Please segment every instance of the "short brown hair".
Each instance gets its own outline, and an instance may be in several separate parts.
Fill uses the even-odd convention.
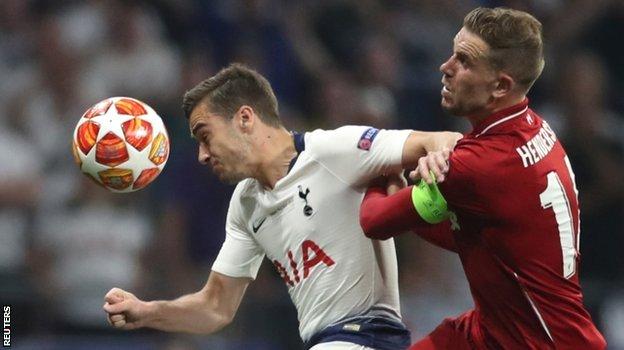
[[[278,128],[281,124],[278,113],[278,103],[270,84],[262,75],[247,66],[238,63],[234,63],[222,69],[215,75],[201,82],[193,88],[184,94],[182,107],[188,119],[195,107],[206,98],[212,112],[231,119],[242,105],[250,105],[265,124]]]
[[[525,12],[502,7],[492,8],[479,7],[473,10],[465,16],[463,26],[471,32],[477,35],[489,45],[490,49],[488,59],[494,69],[504,71],[514,78],[514,80],[528,91],[540,75],[544,66],[542,24],[533,16]]]

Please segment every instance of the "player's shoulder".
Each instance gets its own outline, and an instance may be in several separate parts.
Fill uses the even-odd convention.
[[[549,143],[554,143],[558,140],[556,134],[546,121],[530,109],[525,114],[499,126],[485,133],[475,135],[463,146],[481,148],[490,155],[505,154],[512,152],[509,154],[516,154],[516,148],[521,147],[529,142],[546,138]]]
[[[481,159],[493,156],[499,154],[507,154],[515,142],[515,136],[508,134],[487,134],[476,137],[472,136],[466,136],[458,141],[452,153],[452,155],[470,158]]]
[[[338,145],[329,143],[327,142],[339,142],[341,145],[345,141],[360,137],[366,133],[375,134],[379,132],[379,129],[370,126],[353,125],[349,125],[329,130],[321,129],[317,129],[305,134],[306,149],[308,145],[315,147],[321,146],[330,147]]]
[[[243,222],[248,219],[252,211],[256,204],[258,191],[258,184],[257,180],[250,178],[240,181],[236,186],[231,197],[228,210],[228,220],[239,222]]]
[[[477,137],[473,135],[469,135],[459,140],[449,158],[449,163],[452,170],[456,173],[464,174],[461,177],[476,177],[483,179],[499,176],[507,170],[515,153],[514,148],[518,142],[515,136],[507,134],[495,133],[481,135]]]
[[[248,201],[253,200],[257,197],[259,185],[258,181],[252,178],[248,178],[241,181],[237,184],[232,194],[231,200],[231,204],[236,205],[241,205],[245,202],[250,202]]]
[[[526,141],[527,137],[531,137],[543,127],[550,129],[545,121],[537,114],[530,109],[528,109],[527,113],[499,124],[495,124],[478,133],[470,133],[460,140],[458,142],[455,148],[457,150],[465,150],[471,153],[486,154],[490,155],[499,154],[504,154],[518,145]]]
[[[260,187],[259,183],[256,179],[252,178],[248,178],[241,181],[237,184],[233,193],[233,196],[236,196],[240,198],[251,197],[256,196]]]
[[[531,137],[538,132],[544,127],[550,129],[545,120],[531,109],[527,109],[526,113],[511,119],[493,127],[491,129],[487,128],[482,133],[475,135],[478,138],[491,141],[493,137],[495,137],[494,142],[501,140],[505,140],[505,142],[518,142],[525,141],[527,137]]]
[[[341,153],[345,151],[361,149],[368,150],[373,141],[376,137],[380,130],[370,126],[348,125],[330,130],[318,129],[305,133],[305,150],[311,153],[313,157],[331,154]]]

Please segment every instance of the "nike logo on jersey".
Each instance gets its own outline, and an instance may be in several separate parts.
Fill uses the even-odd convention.
[[[268,217],[263,217],[258,219],[252,224],[253,233],[257,233],[260,228],[267,218]]]
[[[253,233],[257,233],[260,228],[267,218],[268,218],[276,214],[285,208],[286,206],[294,201],[295,200],[291,197],[282,203],[266,216],[256,218],[254,222],[252,224]],[[264,214],[266,212],[262,211],[260,213]]]

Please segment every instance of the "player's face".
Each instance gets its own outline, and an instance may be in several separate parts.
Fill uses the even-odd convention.
[[[233,125],[232,120],[222,117],[210,112],[205,103],[195,107],[189,119],[190,130],[192,135],[199,143],[198,160],[201,164],[210,166],[212,170],[219,178],[222,182],[234,184],[248,177],[249,177],[246,161],[250,152],[250,147],[246,141]]]
[[[454,39],[453,55],[441,65],[440,70],[443,74],[441,96],[441,107],[453,115],[462,116],[470,116],[482,114],[493,98],[492,94],[496,86],[497,78],[486,57],[490,46],[479,37],[462,27]]]

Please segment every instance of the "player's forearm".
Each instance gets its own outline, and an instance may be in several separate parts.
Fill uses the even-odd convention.
[[[436,224],[430,224],[421,217],[414,207],[412,195],[412,187],[405,188],[392,195],[388,196],[385,189],[378,187],[371,187],[366,193],[360,209],[360,224],[366,236],[375,239],[387,239],[398,235],[408,230],[412,231],[424,239],[437,246],[456,253],[457,249],[449,221],[445,220]]]
[[[231,322],[233,315],[224,310],[220,310],[214,303],[207,299],[203,291],[187,295],[171,301],[154,301],[146,303],[145,327],[147,327],[169,332],[179,332],[205,334],[213,333],[221,329]]]
[[[418,164],[419,157],[425,156],[428,152],[439,151],[446,149],[452,150],[457,142],[463,136],[459,133],[451,132],[434,132],[412,131],[403,148],[402,161],[403,168],[410,169],[415,168]]]
[[[411,187],[405,188],[390,196],[387,195],[385,189],[375,187],[371,187],[367,192],[361,205],[360,212],[360,224],[366,236],[375,239],[387,239],[409,230],[423,221],[419,217],[414,208],[411,201]]]
[[[442,132],[427,132],[427,137],[425,138],[424,147],[426,152],[440,151],[444,149],[452,150],[455,146],[458,140],[464,136],[462,134],[455,132],[450,132],[444,131]]]

